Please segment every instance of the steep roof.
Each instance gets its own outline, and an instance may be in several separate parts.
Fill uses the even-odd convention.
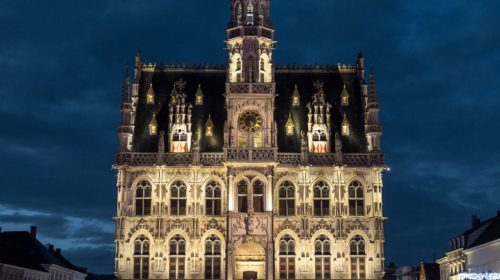
[[[481,225],[475,229],[469,230],[467,234],[469,236],[468,241],[466,245],[466,249],[478,246],[495,240],[500,239],[500,210],[496,216],[481,223]],[[476,236],[474,236],[475,231],[477,231],[480,230]],[[473,236],[475,238],[469,238]]]
[[[0,233],[0,263],[8,264],[40,271],[46,271],[42,265],[47,264],[53,264],[73,270],[82,271],[77,268],[67,260],[59,253],[49,250],[28,232],[24,231],[13,231],[11,232],[4,232]]]
[[[170,93],[175,82],[181,78],[186,81],[185,92],[189,103],[193,105],[192,116],[192,131],[200,136],[200,152],[222,152],[223,142],[223,128],[227,115],[225,107],[225,96],[226,70],[223,66],[212,67],[160,66],[153,68],[142,69],[133,145],[133,152],[157,152],[158,137],[150,135],[148,127],[155,115],[158,126],[158,131],[168,131],[168,105]],[[324,83],[323,88],[326,94],[326,101],[332,105],[332,120],[333,128],[332,135],[340,131],[340,126],[345,113],[350,125],[350,134],[342,137],[344,153],[363,153],[367,151],[367,146],[364,128],[364,113],[361,90],[360,81],[355,70],[341,71],[337,66],[293,66],[275,68],[276,100],[275,118],[278,128],[278,146],[280,152],[300,152],[300,131],[307,131],[307,103],[311,101],[315,92],[314,81],[319,80]],[[214,133],[212,137],[203,137],[206,123],[210,113],[214,127]],[[294,121],[295,129],[294,135],[286,135],[286,123],[290,113]],[[344,84],[349,94],[349,106],[341,106],[340,97]],[[147,104],[146,95],[152,82],[155,95],[155,105]],[[204,97],[202,105],[195,105],[195,95],[198,89],[200,84]],[[300,106],[292,106],[292,100],[296,84],[300,95]],[[333,139],[331,139],[331,150],[334,150]]]

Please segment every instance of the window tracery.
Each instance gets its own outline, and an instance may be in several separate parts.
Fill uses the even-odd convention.
[[[362,185],[359,181],[354,181],[349,185],[348,189],[349,209],[349,215],[354,216],[363,216],[364,214],[364,189]]]
[[[329,187],[325,182],[321,181],[320,181],[315,184],[313,189],[314,197],[314,215],[317,216],[328,216],[330,213],[330,191]]]
[[[187,188],[182,181],[177,181],[172,184],[172,185],[170,189],[171,193],[170,203],[171,207],[171,212],[170,210],[171,215],[186,215],[186,213],[187,195],[186,197]]]
[[[290,235],[286,234],[280,239],[279,244],[279,279],[295,279],[295,241]]]
[[[221,279],[221,261],[222,257],[221,250],[221,240],[216,236],[212,234],[212,235],[205,240],[205,279]]]
[[[324,235],[320,235],[314,242],[315,262],[315,279],[331,279],[331,261],[330,263],[331,255],[331,243],[328,237]]]
[[[184,279],[185,271],[185,264],[186,246],[186,242],[183,237],[179,235],[175,235],[174,237],[170,239],[169,244],[169,279]]]
[[[149,255],[150,243],[148,238],[143,235],[141,235],[135,239],[134,244],[134,262],[133,273],[135,279],[149,279]]]
[[[295,189],[294,185],[290,182],[289,181],[285,181],[280,185],[279,190],[279,214],[282,216],[291,216],[295,215]]]
[[[148,181],[144,180],[140,181],[136,188],[135,209],[136,215],[141,216],[150,215],[151,213],[151,196],[152,188]]]

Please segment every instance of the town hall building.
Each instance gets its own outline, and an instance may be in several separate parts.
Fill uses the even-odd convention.
[[[117,196],[115,273],[119,279],[380,279],[384,270],[384,234],[382,204],[382,174],[385,169],[380,143],[381,134],[375,77],[372,71],[366,78],[364,57],[359,53],[353,64],[302,66],[277,66],[273,59],[275,31],[270,18],[270,0],[231,0],[231,14],[227,32],[227,64],[223,66],[195,65],[170,65],[145,62],[140,53],[136,53],[133,77],[125,76],[121,106],[121,122],[118,132],[120,144],[114,167],[117,173]]]

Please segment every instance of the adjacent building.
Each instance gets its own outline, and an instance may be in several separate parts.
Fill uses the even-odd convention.
[[[231,0],[226,44],[227,64],[222,66],[198,65],[170,65],[144,62],[141,53],[136,53],[133,77],[125,76],[121,106],[121,124],[118,131],[120,145],[114,168],[117,173],[117,202],[115,274],[122,279],[381,279],[384,271],[383,185],[382,176],[384,165],[380,142],[382,131],[380,123],[375,76],[372,72],[365,78],[365,59],[360,53],[352,64],[301,66],[276,66],[273,57],[275,46],[275,31],[271,22],[270,0]]]
[[[0,280],[84,280],[87,275],[84,269],[75,266],[63,256],[60,249],[56,249],[50,244],[47,248],[36,239],[36,227],[31,227],[30,232],[24,231],[0,232]]]
[[[471,228],[459,235],[449,240],[449,251],[445,253],[445,256],[437,261],[440,267],[441,280],[484,279],[500,279],[500,211],[498,211],[496,216],[482,222],[477,216],[472,216],[472,221]]]

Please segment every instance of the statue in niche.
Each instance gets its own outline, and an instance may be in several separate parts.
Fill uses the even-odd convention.
[[[255,228],[254,223],[256,220],[255,214],[252,212],[250,212],[247,217],[245,217],[244,221],[246,234],[248,235],[252,234]]]

